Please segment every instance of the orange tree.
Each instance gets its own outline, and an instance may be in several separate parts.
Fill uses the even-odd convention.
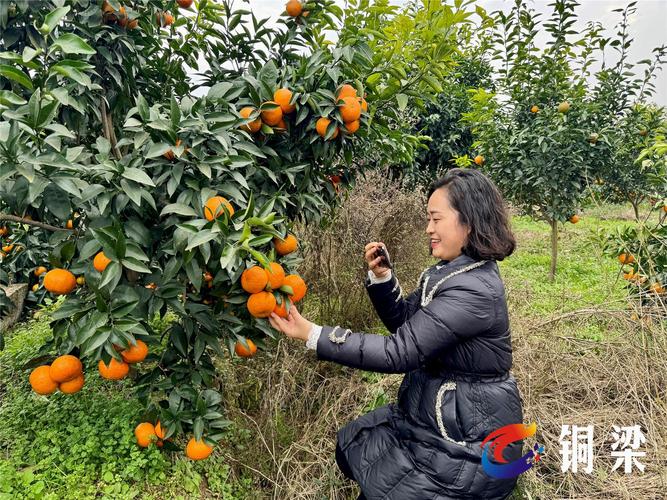
[[[108,1],[17,2],[0,7],[2,63],[0,67],[0,214],[4,243],[16,248],[2,254],[2,282],[31,282],[41,294],[67,295],[52,317],[53,337],[35,362],[68,352],[84,361],[84,371],[97,368],[103,377],[114,380],[133,375],[147,414],[136,432],[140,446],[183,432],[194,434],[186,450],[191,459],[205,458],[227,425],[215,373],[215,355],[251,356],[275,336],[265,317],[272,311],[283,314],[306,293],[307,285],[293,272],[299,262],[296,239],[288,234],[294,220],[318,221],[337,200],[336,182],[348,182],[373,164],[354,162],[360,151],[372,149],[386,156],[410,156],[418,140],[397,129],[394,110],[403,91],[417,92],[425,100],[437,90],[437,79],[451,63],[458,27],[467,20],[466,1],[456,7],[398,10],[383,3],[359,5],[344,13],[330,1],[306,3],[290,2],[276,29],[230,2],[178,2],[160,0]],[[416,54],[407,60],[381,56],[406,35],[406,26],[417,27]],[[64,378],[49,380],[53,364],[30,377],[35,391],[75,392]],[[208,88],[204,96],[194,98],[188,67],[197,69],[202,57],[211,64],[199,74]],[[366,18],[368,9],[385,18],[384,36],[353,20]],[[173,310],[177,318],[164,333],[153,331],[149,320]],[[345,28],[337,44],[325,40],[326,32],[342,21]],[[418,50],[425,39],[439,50],[425,54]],[[409,81],[402,78],[410,64],[420,68]]]
[[[589,178],[599,178],[614,167],[610,163],[622,141],[606,135],[617,126],[618,120],[628,112],[632,103],[632,91],[637,82],[628,78],[617,81],[616,85],[605,85],[615,73],[604,68],[596,74],[591,73],[594,61],[602,59],[604,47],[608,44],[613,47],[622,43],[623,38],[608,39],[603,37],[602,28],[596,24],[589,24],[581,33],[574,30],[577,3],[570,0],[556,0],[551,17],[543,23],[521,0],[517,0],[509,13],[495,13],[496,25],[493,36],[495,44],[493,57],[499,68],[498,90],[493,94],[481,89],[473,96],[473,111],[464,115],[476,135],[474,162],[486,169],[509,199],[526,213],[551,226],[551,262],[549,277],[553,279],[557,266],[558,223],[568,222],[576,223],[579,219],[577,212],[588,193]],[[537,48],[536,37],[543,30],[548,37],[545,49]],[[645,81],[650,82],[656,67],[649,63]]]

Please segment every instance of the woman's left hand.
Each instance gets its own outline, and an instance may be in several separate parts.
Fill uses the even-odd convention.
[[[272,327],[287,335],[288,337],[307,341],[312,327],[313,323],[302,317],[293,303],[290,307],[289,314],[287,319],[282,318],[275,313],[271,313],[269,320]]]

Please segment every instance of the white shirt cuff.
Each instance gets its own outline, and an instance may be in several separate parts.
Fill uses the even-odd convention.
[[[368,275],[370,282],[371,285],[381,283],[383,283],[391,280],[392,276],[392,272],[391,269],[386,277],[380,278],[376,277],[376,275],[370,270],[369,269],[368,274]]]
[[[309,335],[306,345],[307,349],[316,350],[318,341],[320,335],[322,330],[322,326],[317,325],[313,323]]]

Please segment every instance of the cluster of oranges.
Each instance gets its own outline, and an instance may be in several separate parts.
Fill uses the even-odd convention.
[[[344,124],[344,132],[348,134],[354,134],[360,127],[360,120],[362,112],[368,112],[368,104],[364,98],[357,95],[357,90],[351,85],[345,84],[340,87],[336,96],[336,103],[338,110],[339,116]],[[322,138],[326,139],[327,130],[332,122],[330,118],[323,116],[316,121],[315,127],[317,132]],[[338,136],[341,129],[337,124],[330,138],[331,141]]]
[[[81,276],[77,278],[71,271],[61,268],[57,268],[47,271],[44,266],[40,266],[34,270],[35,276],[39,278],[44,273],[43,285],[45,289],[55,295],[66,295],[74,291],[77,285],[83,286],[85,283],[85,278]],[[93,259],[93,266],[101,274],[112,261],[103,252],[99,252]],[[33,288],[35,292],[39,286],[37,283]]]
[[[144,448],[148,447],[152,443],[161,448],[163,446],[166,434],[159,421],[154,425],[150,422],[142,422],[137,425],[134,431],[135,436],[138,446]],[[213,447],[205,443],[203,440],[197,441],[193,436],[189,441],[186,447],[186,456],[193,460],[201,460],[206,458],[213,452]]]
[[[130,19],[124,6],[121,6],[118,12],[109,4],[107,0],[104,0],[102,7],[103,15],[103,19],[106,24],[117,24],[123,28],[134,29],[138,27],[138,19]],[[168,12],[158,12],[156,15],[158,26],[163,27],[168,26],[174,23],[174,16]],[[191,7],[194,1],[195,0],[177,0],[177,4],[182,8],[187,9]]]
[[[108,380],[119,380],[125,378],[128,374],[130,369],[130,365],[142,362],[147,356],[149,352],[148,346],[142,341],[137,339],[135,344],[130,346],[124,350],[118,346],[114,346],[115,350],[120,352],[123,362],[112,357],[108,365],[103,360],[99,360],[98,365],[98,369],[101,376]]]
[[[293,92],[289,89],[284,87],[275,90],[272,101],[267,101],[260,106],[261,111],[258,111],[255,107],[249,106],[244,107],[239,111],[241,118],[248,119],[253,116],[253,120],[246,124],[241,126],[242,129],[254,134],[260,131],[263,123],[279,132],[283,132],[287,130],[286,116],[292,114],[296,108],[293,102]]]
[[[637,285],[642,285],[648,281],[647,276],[641,274],[633,265],[636,261],[634,255],[627,253],[622,253],[618,255],[618,261],[624,266],[633,266],[628,269],[623,269],[623,279],[634,282]],[[653,282],[649,288],[650,291],[656,294],[663,294],[666,290],[662,284],[658,282]]]
[[[72,394],[80,391],[84,384],[83,366],[80,360],[76,357],[72,355],[63,355],[55,359],[51,365],[43,365],[36,368],[29,374],[29,382],[34,392],[41,395],[46,395],[53,394],[57,389],[66,394]]]

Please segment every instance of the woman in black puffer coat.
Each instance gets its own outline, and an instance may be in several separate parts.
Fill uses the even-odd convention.
[[[414,292],[404,298],[401,287],[382,256],[376,257],[378,242],[366,244],[366,259],[370,268],[366,286],[372,303],[391,334],[387,336],[352,332],[339,327],[319,326],[307,321],[293,306],[287,320],[274,315],[270,319],[272,326],[292,337],[307,341],[307,346],[316,349],[317,358],[364,370],[387,373],[406,373],[399,390],[397,402],[383,406],[349,423],[338,431],[336,461],[345,475],[358,482],[362,492],[360,498],[405,500],[450,499],[506,499],[516,485],[516,479],[497,479],[486,474],[481,465],[481,443],[488,434],[505,425],[522,422],[522,403],[515,379],[509,372],[512,364],[511,338],[504,288],[496,262],[510,255],[516,247],[503,201],[497,189],[486,176],[473,169],[453,169],[433,184],[428,193],[428,224],[426,229],[431,241],[431,254],[440,261],[424,271]],[[521,457],[521,442],[516,442],[505,448],[504,456],[509,462]]]

